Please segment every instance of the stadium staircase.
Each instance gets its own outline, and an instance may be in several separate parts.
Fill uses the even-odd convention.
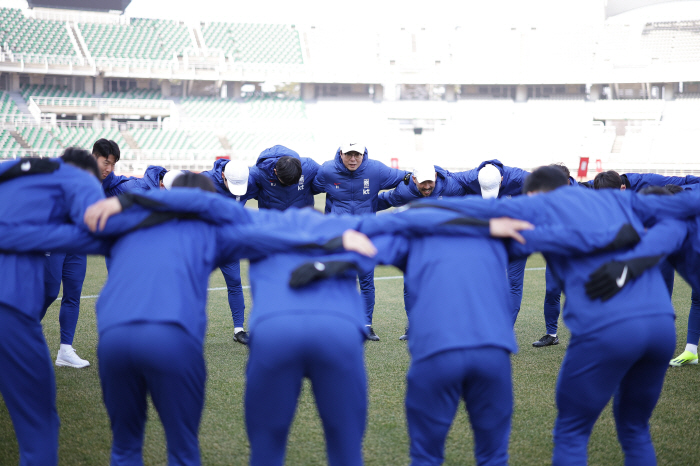
[[[231,151],[232,149],[232,147],[229,142],[226,136],[224,135],[218,135],[218,138],[220,142],[222,147],[227,151]]]
[[[128,131],[124,130],[122,131],[120,131],[120,132],[122,136],[125,140],[130,148],[133,150],[137,150],[141,149],[140,145],[138,143]]]
[[[614,153],[618,154],[622,152],[622,148],[624,144],[625,138],[625,136],[621,135],[617,135],[619,136],[616,136],[610,153]]]
[[[19,91],[10,91],[8,93],[16,105],[19,110],[23,114],[30,114],[28,107],[25,100],[22,95]]]
[[[31,150],[32,148],[29,144],[19,132],[13,129],[9,129],[9,132],[20,145],[23,149]]]
[[[79,52],[81,56],[90,59],[91,56],[84,39],[76,23],[70,23],[70,27],[69,31],[75,39],[74,45],[77,47],[77,51]]]

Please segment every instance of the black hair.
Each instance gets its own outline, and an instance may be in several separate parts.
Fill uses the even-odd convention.
[[[204,175],[194,173],[186,171],[174,178],[172,185],[173,188],[179,187],[192,188],[198,188],[206,191],[215,193],[216,191],[212,181]]]
[[[564,173],[567,178],[567,179],[571,176],[570,173],[569,169],[562,163],[553,163],[548,166],[559,169]]]
[[[640,191],[640,194],[649,195],[670,195],[674,194],[664,187],[658,186],[647,186]]]
[[[631,185],[626,174],[625,174],[620,175],[620,176],[623,183],[626,187],[626,189],[631,189]]]
[[[65,149],[63,153],[60,157],[64,162],[85,170],[95,175],[99,180],[99,172],[96,159],[86,150],[75,147],[70,147]]]
[[[611,171],[600,172],[594,179],[594,189],[621,189],[623,182],[620,176],[616,171],[610,170]]]
[[[681,186],[670,184],[668,184],[663,187],[670,193],[673,194],[677,194],[684,191],[684,190]]]
[[[526,177],[523,186],[523,192],[525,194],[538,191],[547,192],[554,190],[562,186],[568,185],[568,178],[560,168],[549,166],[542,166],[533,171],[531,174]]]
[[[280,182],[284,186],[289,186],[298,183],[302,173],[301,163],[299,159],[289,156],[284,156],[279,158],[275,166],[277,176]]]
[[[115,159],[115,163],[119,161],[120,157],[120,150],[118,144],[112,140],[101,138],[94,143],[92,151],[95,157],[103,157],[108,158],[109,155],[114,155]]]

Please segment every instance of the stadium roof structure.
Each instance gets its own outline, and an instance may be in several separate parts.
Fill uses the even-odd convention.
[[[607,18],[640,8],[657,4],[670,3],[674,3],[686,1],[691,1],[689,0],[608,0],[605,6],[605,13]]]
[[[29,8],[50,8],[104,12],[120,11],[123,12],[129,5],[132,0],[27,0]]]

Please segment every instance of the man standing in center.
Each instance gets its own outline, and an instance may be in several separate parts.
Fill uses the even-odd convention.
[[[364,145],[357,143],[346,143],[339,147],[333,160],[325,162],[320,168],[312,184],[312,190],[316,193],[326,192],[326,213],[347,214],[356,214],[377,213],[379,191],[394,188],[403,180],[407,184],[410,179],[410,173],[388,167],[379,161],[369,159],[368,152]],[[368,339],[379,342],[379,338],[374,332],[372,326],[372,318],[375,300],[374,271],[359,276],[360,287],[365,305],[366,317],[366,325],[368,329]]]

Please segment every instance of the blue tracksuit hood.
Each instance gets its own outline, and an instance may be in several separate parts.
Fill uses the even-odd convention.
[[[367,165],[368,159],[369,161],[368,150],[365,148],[363,159],[359,167],[353,173],[345,167],[341,158],[341,151],[340,146],[336,152],[334,160],[335,165],[336,169],[342,173],[351,174],[355,174],[359,175],[363,173]]]
[[[219,159],[216,160],[212,169],[201,173],[209,178],[213,183],[218,193],[233,197],[233,196],[228,189],[224,184],[222,176],[223,171],[225,166],[229,161],[228,159]]]
[[[154,166],[150,165],[146,170],[144,174],[143,179],[148,185],[152,189],[160,189],[160,181],[167,171],[165,168],[158,166]]]
[[[298,153],[282,145],[276,145],[261,152],[256,162],[256,166],[271,180],[276,180],[276,177],[274,173],[274,169],[278,160],[284,156],[289,156],[300,160],[300,157]]]
[[[488,164],[495,166],[501,174],[502,180],[498,197],[511,196],[516,196],[522,194],[522,186],[526,177],[529,173],[519,168],[504,166],[498,159],[491,159],[483,162],[476,168],[467,172],[456,174],[458,181],[468,190],[468,194],[481,194],[481,187],[478,178],[478,174],[481,169]]]
[[[500,170],[501,176],[504,176],[504,166],[500,161],[496,159],[491,159],[493,160],[488,160],[481,163],[477,168],[477,174],[485,165],[489,164],[493,165]]]

